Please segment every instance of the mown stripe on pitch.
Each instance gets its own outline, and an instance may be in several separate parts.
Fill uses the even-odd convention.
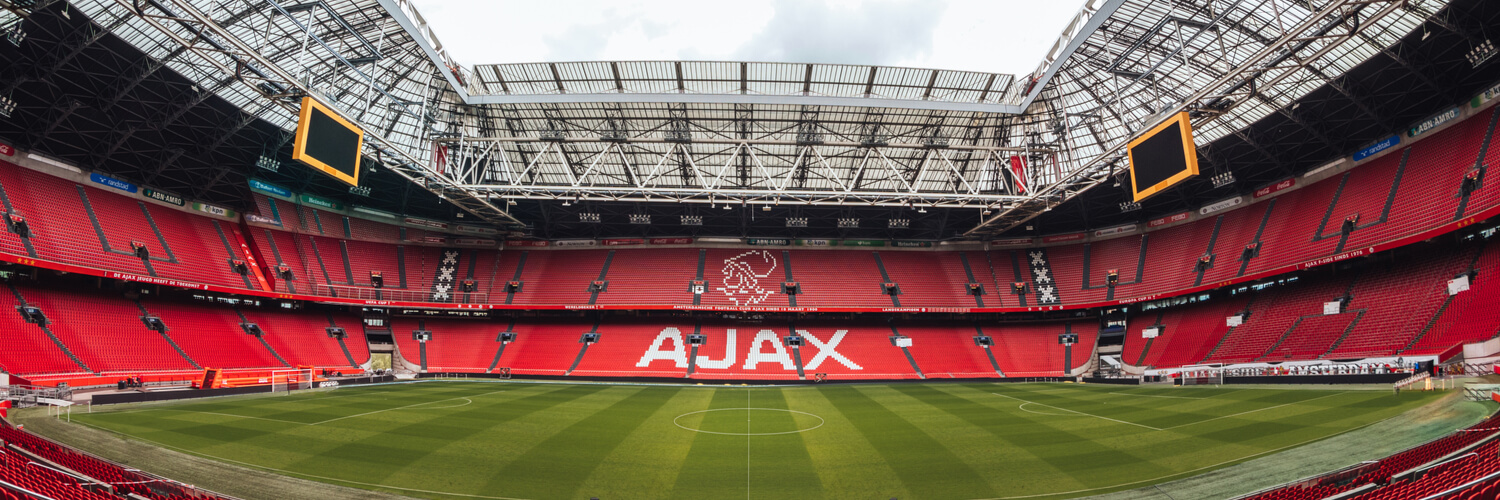
[[[752,498],[780,499],[784,498],[815,499],[824,498],[823,484],[814,467],[801,432],[791,434],[754,436],[749,439],[750,453],[750,493]],[[761,411],[752,414],[756,420],[756,432],[787,432],[794,429],[806,429],[820,425],[817,419],[787,412]],[[782,388],[767,389],[751,389],[751,407],[790,409]],[[807,432],[817,432],[821,429],[814,429]]]
[[[818,388],[855,426],[885,459],[908,489],[924,498],[985,498],[999,496],[983,478],[948,449],[919,428],[868,396],[851,386],[830,386]]]
[[[591,472],[631,433],[683,388],[672,388],[644,388],[568,427],[539,443],[523,454],[515,458],[507,468],[491,478],[483,492],[511,497],[532,498],[589,497],[589,492],[577,492]]]
[[[747,437],[701,433],[696,433],[696,437],[683,462],[670,496],[675,499],[739,498],[746,495]],[[747,389],[716,389],[708,407],[691,410],[745,407]],[[732,419],[742,419],[744,415],[736,416],[726,416],[729,412],[707,412],[679,420],[685,426],[703,428],[705,424],[718,426]]]
[[[286,468],[293,470],[330,470],[328,475],[366,482],[378,482],[407,468],[435,451],[434,441],[456,442],[518,418],[552,408],[604,390],[608,386],[581,386],[566,386],[557,390],[486,404],[471,405],[455,411],[423,414],[400,414],[404,421],[393,427],[382,427],[391,423],[370,419],[349,419],[336,424],[369,429],[380,433],[324,451]],[[432,421],[437,419],[456,420],[455,426]],[[389,416],[390,412],[372,416]],[[287,443],[295,447],[299,443]]]
[[[674,425],[674,419],[684,413],[707,407],[716,391],[710,388],[688,387],[667,399],[658,410],[620,442],[579,488],[580,498],[593,497],[612,499],[626,499],[640,497],[661,497],[671,491],[676,481],[684,459],[688,454],[697,433],[686,431]]]
[[[816,387],[803,387],[783,389],[782,394],[795,409],[819,414],[827,423],[819,429],[801,434],[827,496],[837,498],[874,499],[899,498],[917,498],[906,487],[877,450],[833,404]]]
[[[1045,449],[1038,449],[1039,445],[1046,446],[1054,443],[1038,443],[1026,437],[1041,428],[1035,420],[1029,419],[1030,415],[1007,411],[998,411],[994,408],[948,392],[941,391],[929,385],[917,385],[899,384],[891,388],[931,408],[963,421],[968,427],[982,431],[998,441],[994,449],[988,448],[989,442],[951,443],[950,447],[986,446],[985,452],[998,455],[994,463],[968,463],[977,470],[999,472],[985,475],[993,480],[1003,482],[1012,478],[1033,478],[1054,475],[1071,475],[1069,464],[1055,463],[1042,453]],[[1055,443],[1071,447],[1078,439],[1077,434],[1065,433],[1069,439],[1060,439]],[[1048,485],[1047,491],[1058,491],[1066,485]],[[1015,485],[994,485],[1003,491]],[[974,397],[982,398],[988,394],[973,393]],[[1022,486],[1033,486],[1032,481],[1026,481]]]

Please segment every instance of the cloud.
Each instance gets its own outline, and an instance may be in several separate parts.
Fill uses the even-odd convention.
[[[774,14],[764,28],[734,52],[732,58],[737,60],[850,64],[892,65],[903,61],[924,59],[931,54],[935,29],[942,18],[945,5],[928,2],[897,0],[874,1],[855,6],[793,0],[778,0],[774,5]]]

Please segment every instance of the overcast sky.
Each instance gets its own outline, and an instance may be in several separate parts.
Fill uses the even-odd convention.
[[[415,0],[418,8],[446,47],[461,64],[619,60],[728,60],[865,64],[1023,74],[1035,69],[1044,53],[1084,2],[1080,0],[612,0]]]

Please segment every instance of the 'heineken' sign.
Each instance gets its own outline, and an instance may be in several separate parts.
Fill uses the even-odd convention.
[[[302,194],[300,197],[302,203],[331,210],[340,211],[344,208],[341,203],[312,195],[306,194]]]
[[[144,188],[143,192],[146,197],[178,206],[184,206],[185,202],[181,197],[159,191],[149,188]]]

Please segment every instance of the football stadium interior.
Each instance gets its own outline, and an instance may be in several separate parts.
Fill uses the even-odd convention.
[[[0,376],[0,500],[375,498],[487,499],[1062,499],[1496,499],[1500,494],[1500,248],[1500,184],[1487,176],[1500,162],[1500,2],[1492,0],[1086,0],[1032,72],[1012,73],[826,63],[673,60],[500,63],[455,60],[411,0],[0,0]]]

